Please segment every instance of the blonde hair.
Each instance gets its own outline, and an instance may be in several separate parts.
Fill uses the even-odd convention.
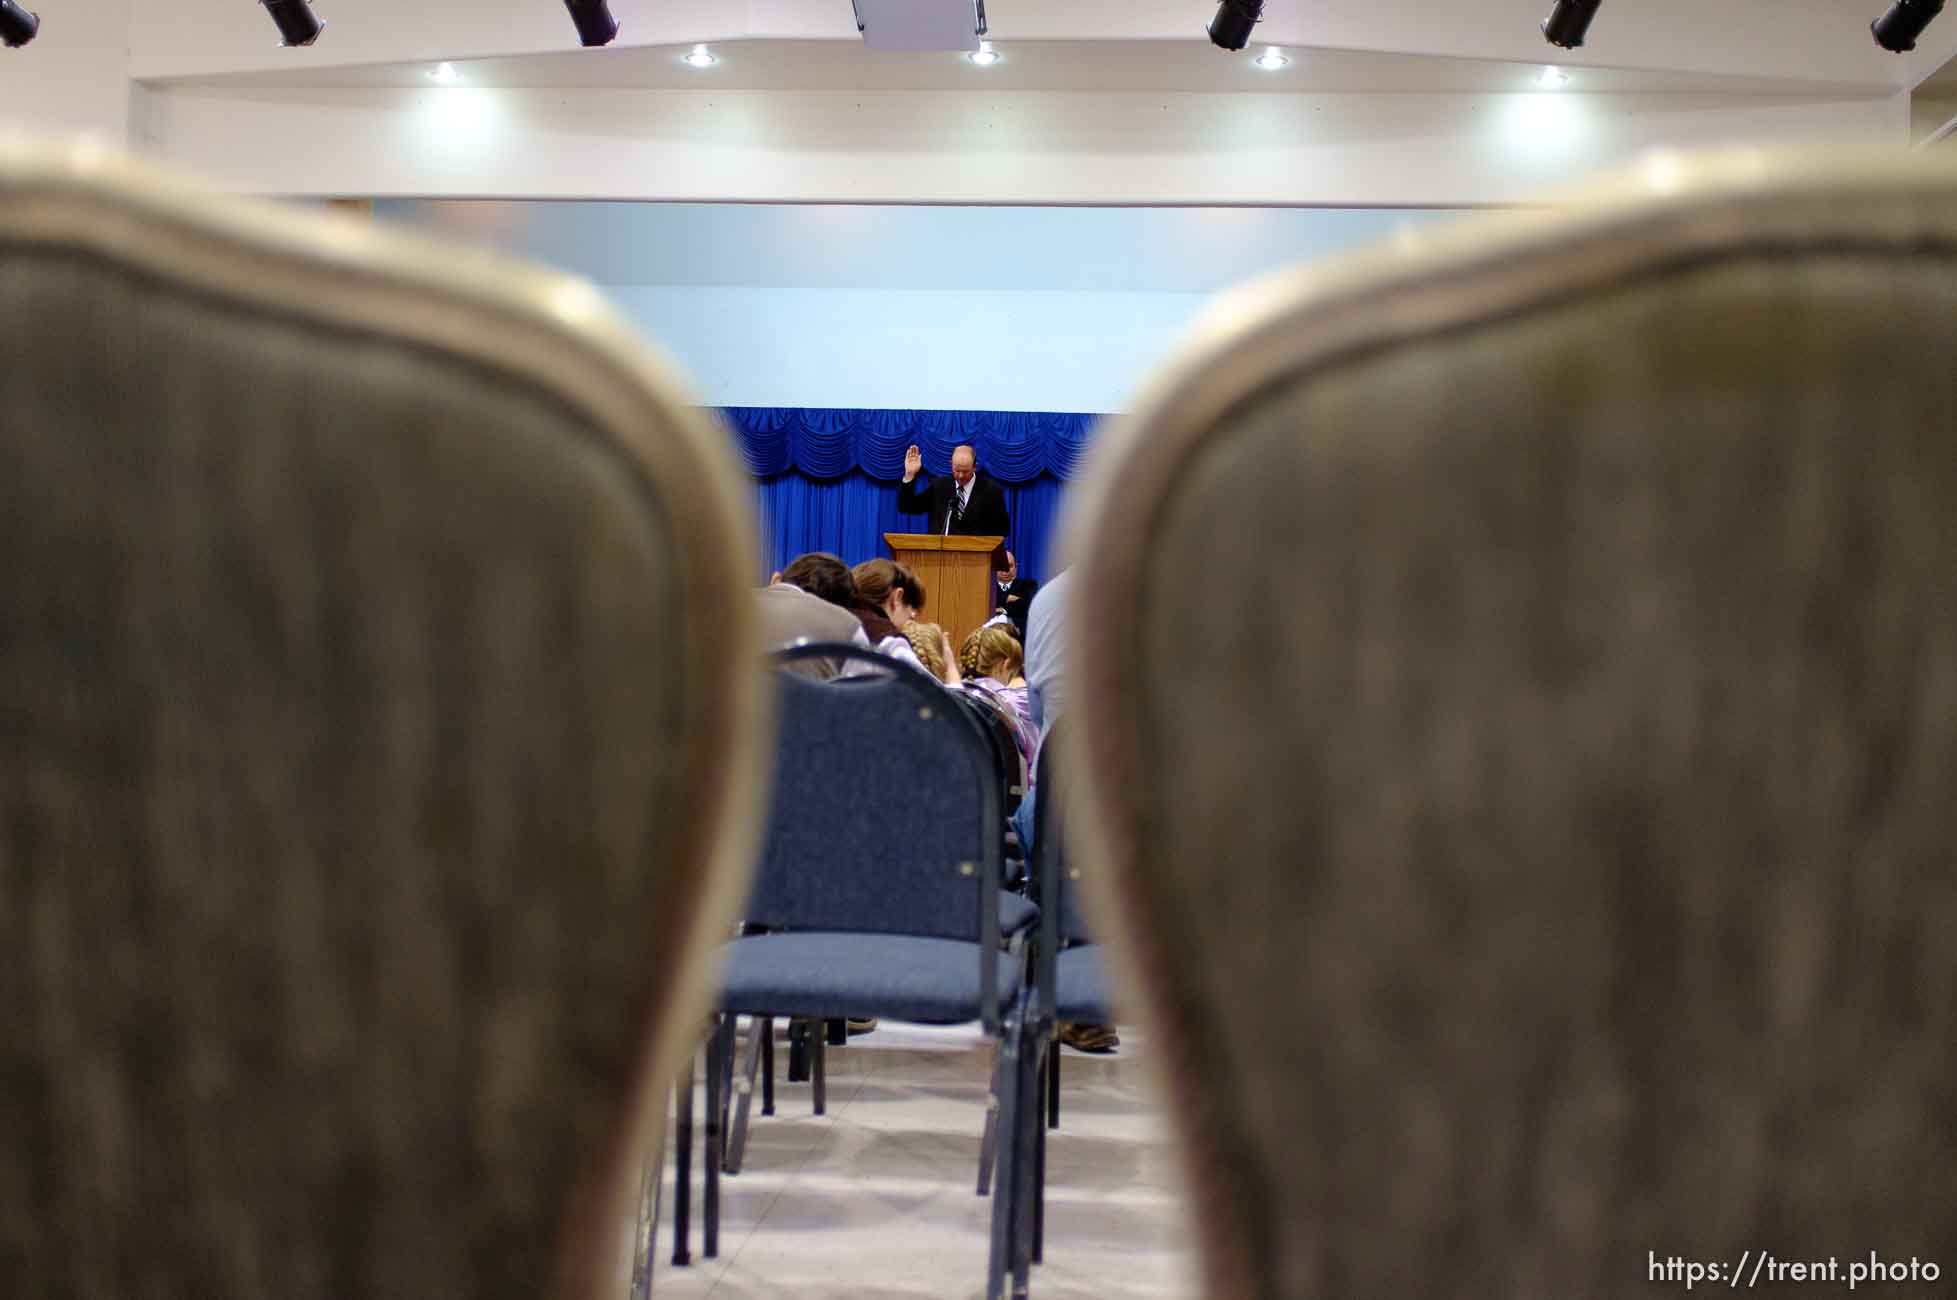
[[[941,681],[949,681],[948,667],[943,652],[944,631],[940,625],[913,620],[903,630],[903,634],[926,669]]]
[[[1019,672],[1023,665],[1023,653],[1019,642],[1007,625],[987,624],[971,633],[960,648],[959,659],[961,673],[969,677],[988,676],[992,667],[1004,664],[1007,679]]]

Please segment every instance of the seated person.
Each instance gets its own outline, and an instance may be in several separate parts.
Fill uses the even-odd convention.
[[[958,685],[961,679],[958,664],[951,650],[948,635],[939,624],[913,620],[904,629],[903,634],[926,670],[946,685]]]
[[[1005,567],[995,574],[994,606],[997,611],[1008,618],[1018,639],[1024,644],[1027,633],[1027,620],[1031,602],[1038,590],[1039,584],[1033,579],[1020,577],[1015,556],[1008,550],[1005,554]]]
[[[891,560],[878,558],[860,563],[852,571],[857,596],[850,610],[859,620],[869,644],[880,653],[906,663],[920,671],[927,671],[902,631],[924,608],[926,594],[923,584],[909,569]]]
[[[1015,724],[1014,731],[1029,771],[1034,770],[1040,733],[1031,718],[1025,678],[1021,674],[1022,654],[1019,642],[1007,625],[987,624],[974,631],[966,640],[959,654],[959,667],[966,687],[986,694],[1004,707]]]
[[[796,558],[757,593],[765,645],[771,651],[803,641],[843,642],[870,647],[861,622],[851,611],[857,595],[851,571],[834,555],[810,552]],[[825,679],[837,676],[844,666],[834,659],[812,659],[790,664],[790,671]]]

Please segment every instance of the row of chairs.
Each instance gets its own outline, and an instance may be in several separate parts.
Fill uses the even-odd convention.
[[[1000,739],[1019,757],[1009,733],[1001,736],[987,702],[946,689],[917,671],[858,647],[802,644],[776,656],[785,668],[803,660],[866,661],[872,671],[824,681],[786,671],[778,674],[779,702],[773,793],[742,936],[724,951],[716,1028],[708,1040],[705,1251],[716,1253],[718,1173],[737,1174],[742,1167],[757,1077],[770,1053],[777,1018],[808,1027],[813,1109],[823,1113],[825,1025],[863,1016],[952,1024],[977,1021],[996,1042],[1022,1032],[1026,944],[1039,911],[1026,897],[1002,887],[1006,813],[1018,773],[1001,755]],[[995,1107],[987,1106],[982,1125],[979,1189],[984,1193],[1001,1132]],[[747,1047],[735,1059],[735,1020],[750,1019]],[[772,1108],[772,1074],[761,1080],[765,1111]],[[675,1258],[685,1257],[684,1232],[675,1232]]]
[[[1879,1261],[1956,1259],[1957,1131],[1948,1121],[1957,1042],[1953,785],[1957,785],[1957,473],[1945,380],[1957,329],[1957,176],[1927,161],[1762,159],[1670,160],[1569,208],[1474,222],[1233,298],[1098,445],[1072,492],[1067,844],[1113,967],[1156,1043],[1209,1295],[1612,1295],[1650,1285],[1649,1261],[1872,1252]],[[119,164],[6,147],[0,180],[0,784],[0,1275],[22,1296],[585,1297],[608,1292],[637,1165],[713,995],[717,952],[750,899],[776,709],[755,660],[753,526],[726,440],[583,285],[380,232],[197,195]],[[996,811],[914,810],[913,828],[966,818],[889,868],[938,917],[903,962],[957,945],[968,976],[905,1012],[981,1018],[1011,1056],[991,1267],[993,1295],[1023,1285],[1039,1240],[1041,1037],[1062,996],[1055,932],[1028,982],[998,951]],[[765,980],[738,958],[723,1006],[822,1015],[835,1005]],[[919,746],[946,719],[884,681],[855,700]],[[843,915],[842,899],[800,898],[764,859],[757,894]],[[816,935],[738,940],[789,965]]]
[[[775,655],[783,671],[771,802],[743,938],[728,950],[720,1012],[706,1044],[702,1249],[708,1259],[718,1254],[719,1180],[741,1173],[758,1090],[764,1116],[774,1112],[774,1027],[779,1018],[790,1022],[790,1082],[809,1081],[814,1114],[825,1114],[827,1047],[841,1042],[845,1019],[873,1017],[944,1022],[982,1021],[996,1042],[1017,1025],[1039,909],[1025,894],[1024,863],[1005,820],[1024,794],[1026,767],[1011,726],[997,702],[982,693],[945,688],[913,669],[860,648],[806,643]],[[684,1103],[672,1257],[677,1266],[689,1262],[692,1098]],[[996,1080],[982,1118],[977,1190],[987,1194],[1001,1138]],[[867,671],[826,682],[794,671],[804,661],[832,667],[854,660]],[[996,924],[989,939],[968,914],[974,900],[996,898]],[[981,842],[998,847],[997,884],[980,879]],[[915,889],[911,867],[921,859],[927,888]],[[735,1042],[736,1019],[749,1019],[745,1046]]]
[[[726,951],[719,1014],[707,1042],[703,1249],[717,1255],[719,1175],[741,1172],[757,1083],[773,1113],[772,1045],[777,1017],[808,1027],[813,1110],[824,1114],[824,1025],[863,1015],[947,1023],[979,1021],[997,1044],[995,1079],[983,1116],[977,1191],[987,1194],[999,1145],[1003,1145],[987,1293],[997,1295],[1009,1274],[1021,1294],[1043,1252],[1045,1131],[1059,1123],[1059,1022],[1113,1020],[1108,975],[1071,885],[1081,870],[1063,850],[1064,769],[1053,760],[1037,811],[1032,901],[1020,905],[1038,927],[1008,925],[986,898],[1014,899],[964,855],[1003,840],[1001,814],[1012,772],[996,761],[989,716],[910,668],[848,645],[803,645],[777,655],[784,667],[804,659],[867,660],[876,671],[829,682],[781,673],[774,794],[744,935]],[[674,1262],[687,1262],[687,1159],[678,1181]],[[937,819],[931,830],[893,849],[891,806],[904,807],[903,835],[916,824],[909,810]],[[750,1018],[745,1051],[735,1051],[736,1017]],[[691,1098],[678,1109],[682,1141],[691,1133]],[[1000,918],[987,934],[988,910]]]

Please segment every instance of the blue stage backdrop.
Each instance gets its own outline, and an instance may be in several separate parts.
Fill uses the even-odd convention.
[[[811,550],[833,551],[852,564],[887,553],[884,533],[922,531],[925,516],[899,514],[896,503],[905,449],[914,442],[920,448],[927,473],[948,474],[951,451],[960,444],[973,445],[982,471],[1004,486],[1012,526],[1008,542],[1025,575],[1045,581],[1066,480],[1073,474],[1099,415],[1063,413],[732,407],[721,410],[756,481],[754,500],[764,527],[762,580],[795,556]]]

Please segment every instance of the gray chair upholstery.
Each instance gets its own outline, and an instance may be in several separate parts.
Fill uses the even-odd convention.
[[[583,284],[300,212],[208,199],[118,163],[22,151],[0,164],[0,751],[0,1291],[50,1300],[590,1296],[609,1289],[629,1224],[631,1181],[708,1001],[708,961],[744,897],[766,741],[750,520],[725,442]]]
[[[1231,301],[1096,450],[1073,527],[1076,765],[1091,819],[1080,841],[1125,981],[1151,1025],[1185,1150],[1209,1294],[1232,1297],[1647,1295],[1650,1254],[1754,1268],[1762,1251],[1790,1259],[1957,1261],[1957,870],[1957,171],[1899,160],[1742,156],[1659,160],[1567,209],[1484,221],[1258,287]]]

